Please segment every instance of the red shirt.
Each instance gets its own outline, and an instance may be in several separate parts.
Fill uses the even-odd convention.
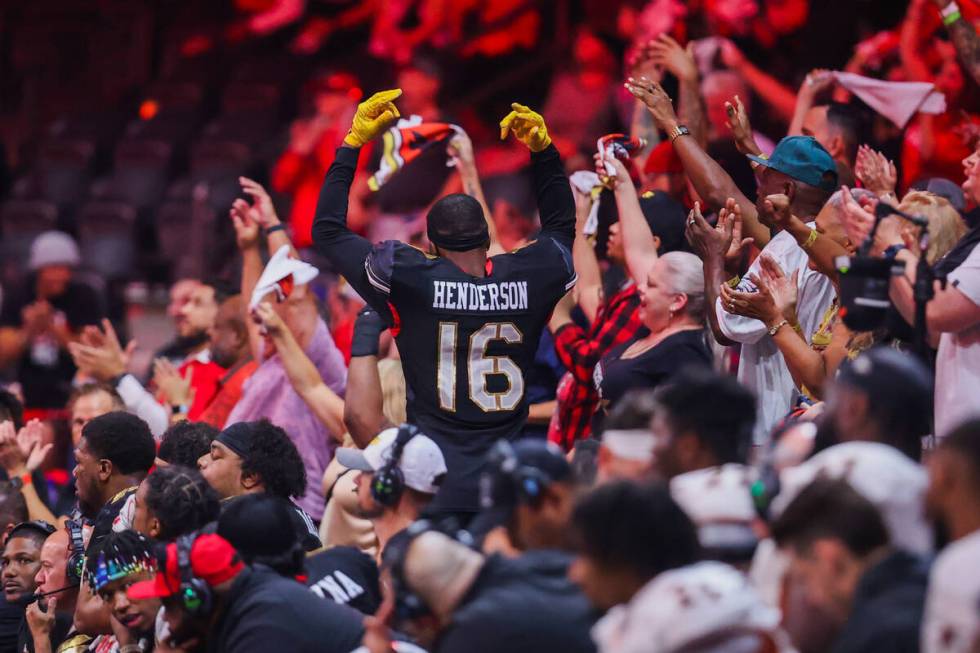
[[[205,362],[195,359],[188,359],[178,370],[181,376],[184,376],[189,368],[191,369],[191,386],[195,392],[192,404],[186,417],[192,421],[197,421],[218,392],[220,381],[226,373],[225,369],[211,361]]]
[[[207,407],[198,418],[198,421],[205,422],[219,429],[223,429],[229,414],[242,396],[242,387],[244,383],[252,374],[258,366],[254,360],[249,359],[245,362],[231,368],[227,372],[218,382],[218,390]]]

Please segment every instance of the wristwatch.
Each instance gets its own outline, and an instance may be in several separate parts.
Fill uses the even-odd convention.
[[[677,125],[668,132],[668,136],[671,142],[672,142],[677,138],[682,135],[690,135],[690,131],[687,126],[681,125]]]

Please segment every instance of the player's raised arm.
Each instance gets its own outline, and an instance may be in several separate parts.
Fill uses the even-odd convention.
[[[570,248],[575,236],[575,204],[569,183],[562,165],[559,153],[552,143],[542,116],[524,105],[512,103],[512,111],[500,122],[501,138],[506,138],[508,133],[512,133],[531,150],[532,172],[534,186],[540,215],[542,235],[550,236]]]
[[[370,303],[372,298],[378,299],[377,293],[367,279],[364,263],[372,248],[370,241],[351,231],[347,225],[348,198],[361,147],[386,130],[400,115],[393,101],[401,95],[400,89],[378,92],[359,105],[352,124],[327,173],[320,194],[312,230],[313,239],[317,248],[346,279],[357,292]]]

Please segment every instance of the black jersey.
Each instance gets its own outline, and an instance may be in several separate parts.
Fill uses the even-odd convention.
[[[403,243],[391,240],[373,246],[347,230],[345,222],[347,193],[357,160],[357,150],[344,147],[339,150],[322,190],[312,234],[320,250],[372,306],[390,320],[402,360],[408,392],[407,417],[440,445],[449,470],[436,504],[442,510],[476,510],[479,474],[486,452],[497,438],[516,438],[528,418],[524,376],[532,363],[541,333],[557,301],[575,284],[575,274],[570,249],[574,234],[574,201],[557,151],[553,146],[532,156],[532,167],[542,224],[539,238],[524,248],[489,259],[485,277],[472,277],[445,258],[432,256]]]

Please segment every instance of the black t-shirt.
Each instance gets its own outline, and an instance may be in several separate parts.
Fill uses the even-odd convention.
[[[55,621],[50,635],[51,651],[57,651],[58,647],[72,635],[73,625],[73,614],[60,612],[56,612]],[[17,650],[21,653],[35,653],[34,644],[32,635],[25,618],[21,621],[17,644]]]
[[[635,341],[631,341],[612,350],[595,368],[594,378],[604,406],[609,410],[630,390],[636,388],[654,388],[667,380],[683,368],[694,365],[711,366],[713,357],[705,339],[705,330],[693,329],[672,334],[647,351],[633,358],[623,359],[622,355]]]
[[[576,281],[570,250],[574,235],[574,201],[557,149],[551,147],[530,157],[542,227],[538,239],[522,249],[490,258],[485,277],[470,276],[446,258],[432,256],[398,241],[386,241],[375,246],[352,233],[346,226],[346,200],[357,159],[357,150],[339,148],[321,192],[312,234],[319,249],[368,303],[390,321],[401,354],[407,389],[407,420],[417,425],[441,447],[449,470],[431,509],[442,512],[478,510],[478,481],[486,453],[497,439],[518,437],[527,419],[526,375],[533,362],[540,336],[556,303]]]
[[[304,550],[308,552],[313,551],[322,547],[322,543],[319,538],[317,527],[311,516],[298,506],[290,502],[292,509],[289,513],[290,519],[299,542]],[[243,497],[233,497],[221,502],[221,508],[222,512],[235,502],[235,501]]]
[[[93,522],[93,531],[91,537],[90,542],[97,542],[109,535],[112,531],[113,524],[130,496],[139,488],[137,486],[133,486],[118,493],[107,502],[100,510]]]
[[[0,593],[0,653],[13,653],[17,651],[18,635],[21,625],[24,620],[25,610],[25,606],[21,604],[8,602],[5,594]]]
[[[583,653],[591,653],[596,650],[590,634],[596,616],[587,599],[567,577],[568,556],[555,551],[534,551],[514,560],[495,555],[487,559],[474,584],[452,616],[451,626],[442,634],[434,650],[435,653]]]
[[[235,653],[266,653],[273,651],[296,653],[348,653],[359,646],[363,635],[362,614],[352,608],[329,601],[316,600],[305,585],[283,577],[263,566],[248,567],[236,578],[227,596],[229,602],[207,641],[207,651]]]
[[[71,391],[71,382],[76,369],[69,353],[53,341],[39,341],[33,344],[29,343],[18,364],[17,374],[23,389],[25,405],[40,408],[63,408]],[[55,310],[55,321],[64,323],[74,332],[87,325],[97,324],[101,316],[99,298],[92,289],[82,283],[70,282],[64,294],[48,299]],[[35,279],[31,278],[21,286],[9,289],[9,296],[5,296],[0,314],[0,327],[21,328],[23,309],[37,300]]]
[[[348,605],[367,615],[374,615],[381,603],[381,596],[378,567],[372,558],[354,547],[335,547],[306,557],[307,586],[320,598]]]

